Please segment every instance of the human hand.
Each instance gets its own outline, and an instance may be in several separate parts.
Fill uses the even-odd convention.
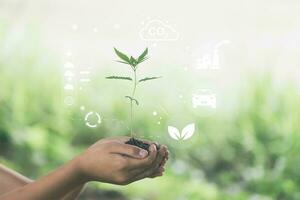
[[[158,152],[155,145],[148,141],[143,141],[150,144],[149,153],[147,151],[135,146],[126,144],[125,143],[130,138],[126,137],[119,137],[115,138],[101,139],[86,150],[86,151],[75,159],[77,168],[82,178],[85,182],[90,181],[98,181],[122,185],[125,185],[138,180],[148,177],[152,178],[163,175],[164,170],[164,166],[168,158],[168,151],[166,146],[162,145]]]

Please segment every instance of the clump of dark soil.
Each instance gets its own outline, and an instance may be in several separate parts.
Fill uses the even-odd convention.
[[[144,142],[140,140],[136,139],[133,137],[132,137],[126,142],[124,143],[128,144],[133,145],[141,148],[145,150],[149,151],[150,144]],[[160,145],[156,143],[155,144],[158,151],[160,149]]]

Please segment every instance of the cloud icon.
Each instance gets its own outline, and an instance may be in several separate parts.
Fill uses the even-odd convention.
[[[140,36],[142,40],[151,41],[165,41],[178,40],[179,36],[179,33],[171,26],[167,24],[160,20],[154,19],[156,20],[151,20],[142,28],[140,32]]]

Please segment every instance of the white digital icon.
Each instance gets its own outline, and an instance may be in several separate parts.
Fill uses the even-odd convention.
[[[211,91],[212,90],[206,89],[202,89],[197,92],[198,93],[193,94],[192,99],[193,108],[197,108],[199,106],[207,106],[212,108],[216,108],[217,101],[216,94]]]
[[[88,70],[84,70],[79,72],[80,76],[81,76],[79,80],[80,82],[85,83],[90,82],[91,81],[89,77],[90,72],[89,68]]]
[[[178,40],[179,36],[179,34],[173,27],[166,23],[162,21],[157,19],[152,19],[154,20],[147,21],[149,22],[143,25],[145,26],[141,29],[140,34],[140,36],[142,40],[151,41],[163,41]]]
[[[66,62],[64,65],[65,68],[71,68],[69,69],[74,68],[74,64],[70,62]]]
[[[66,98],[65,96],[64,103],[69,106],[70,106],[74,104],[74,98],[71,96],[67,96]]]
[[[83,82],[90,82],[90,79],[88,78],[82,78],[78,81]]]
[[[168,132],[171,138],[175,139],[176,140],[186,140],[192,137],[195,131],[195,125],[196,124],[192,123],[184,127],[182,131],[181,130],[181,134],[180,132],[177,128],[172,126],[168,126]]]
[[[215,70],[220,69],[220,60],[219,51],[220,47],[226,44],[228,44],[231,42],[228,40],[223,40],[215,45],[213,50],[212,53],[206,53],[200,58],[196,60],[196,69],[204,70],[208,70],[210,69]]]
[[[74,73],[72,71],[68,70],[66,72],[65,70],[64,77],[67,78],[68,81],[71,81],[74,76]]]
[[[70,84],[66,84],[64,87],[65,90],[74,90],[74,86]]]
[[[101,124],[101,120],[102,121],[100,114],[99,116],[99,113],[91,111],[92,112],[87,113],[85,117],[85,123],[88,127],[95,128],[100,124]],[[93,121],[92,119],[93,117]]]
[[[68,70],[66,72],[65,70],[64,76],[69,78],[70,76],[71,78],[74,77],[74,73],[72,71]]]

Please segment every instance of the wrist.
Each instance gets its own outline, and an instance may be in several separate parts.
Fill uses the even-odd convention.
[[[84,184],[90,180],[86,177],[86,176],[83,169],[82,168],[82,160],[81,155],[80,155],[76,157],[68,163],[70,171],[70,172],[74,178],[74,181],[80,185],[80,184]]]

